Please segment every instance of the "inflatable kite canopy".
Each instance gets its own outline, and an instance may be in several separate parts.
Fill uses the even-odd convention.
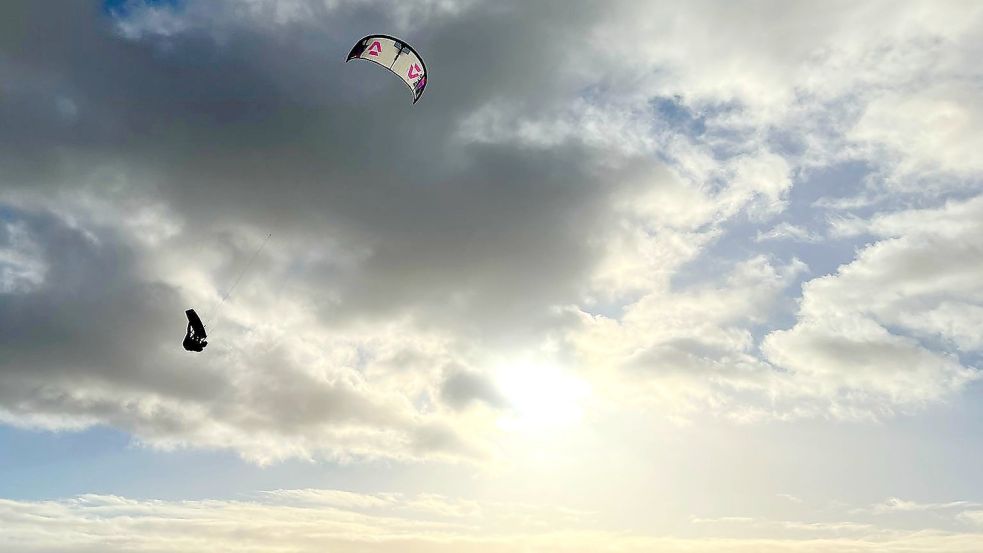
[[[427,71],[426,66],[422,59],[413,48],[400,39],[387,35],[376,34],[367,36],[357,42],[350,52],[346,61],[357,59],[370,61],[386,68],[401,78],[407,85],[413,94],[413,104],[419,99],[423,93],[427,83]]]
[[[204,326],[201,320],[193,308],[186,310],[186,315],[193,330],[195,334],[202,338],[206,338],[207,336]]]

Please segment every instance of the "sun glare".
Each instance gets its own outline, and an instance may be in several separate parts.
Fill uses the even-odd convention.
[[[500,422],[500,426],[507,430],[524,432],[550,430],[556,430],[579,421],[582,415],[584,401],[589,394],[590,390],[586,382],[555,365],[550,363],[539,363],[523,360],[502,367],[498,372],[498,385],[510,407],[509,412]]]

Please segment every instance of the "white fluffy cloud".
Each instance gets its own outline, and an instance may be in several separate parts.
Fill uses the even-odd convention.
[[[771,361],[794,372],[795,377],[837,399],[835,404],[846,409],[865,404],[888,413],[893,406],[908,406],[942,398],[980,376],[977,370],[962,363],[957,353],[976,353],[982,348],[974,328],[979,328],[980,303],[983,299],[983,253],[975,244],[981,231],[982,200],[976,199],[966,202],[954,202],[937,209],[907,211],[876,217],[860,227],[881,239],[860,251],[854,261],[841,267],[836,273],[805,284],[797,324],[788,330],[774,332],[765,339],[763,349]]]
[[[776,266],[762,256],[739,264],[721,281],[689,289],[679,290],[668,287],[652,291],[628,306],[620,317],[582,314],[582,328],[571,335],[571,345],[577,353],[579,364],[601,381],[612,375],[620,375],[612,391],[615,397],[657,402],[681,413],[711,411],[742,420],[752,414],[735,397],[742,390],[766,391],[775,377],[774,370],[756,356],[752,326],[766,321],[782,309],[781,299],[786,289],[806,268],[801,262],[795,261],[785,266]]]

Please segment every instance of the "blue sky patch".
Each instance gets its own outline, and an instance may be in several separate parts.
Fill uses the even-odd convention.
[[[144,6],[156,8],[164,8],[179,9],[184,0],[103,0],[102,6],[104,12],[114,17],[126,17],[130,15],[134,9]]]

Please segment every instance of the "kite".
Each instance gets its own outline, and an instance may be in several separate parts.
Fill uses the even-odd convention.
[[[413,48],[400,39],[386,35],[377,34],[367,36],[357,42],[351,50],[346,61],[357,59],[371,61],[389,70],[401,78],[413,93],[413,104],[417,102],[422,95],[427,84],[427,70],[424,61]]]

